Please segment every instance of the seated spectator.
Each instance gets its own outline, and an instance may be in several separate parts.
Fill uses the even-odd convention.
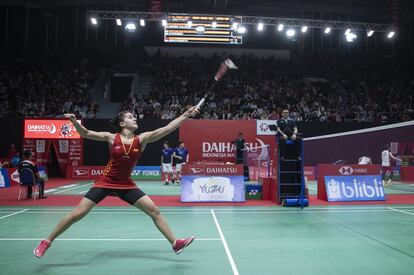
[[[365,165],[372,164],[372,162],[371,158],[366,156],[363,156],[358,159],[358,164],[361,165]]]
[[[40,177],[38,169],[35,162],[32,159],[32,152],[29,150],[25,150],[23,154],[23,161],[21,161],[18,167],[18,171],[20,172],[23,168],[27,168],[31,170],[32,170],[33,174],[34,172],[36,184],[38,184],[40,188],[39,189],[39,199],[43,199],[47,198],[44,194],[44,180]],[[27,186],[28,190],[27,197],[28,199],[32,198],[32,186]]]
[[[17,167],[20,163],[21,161],[20,152],[16,152],[14,156],[11,158],[10,163],[11,167]]]

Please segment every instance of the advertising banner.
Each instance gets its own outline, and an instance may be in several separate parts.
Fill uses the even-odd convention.
[[[248,150],[248,152],[257,153],[256,155],[266,155],[264,150],[268,150],[273,153],[275,142],[275,135],[258,135],[256,121],[254,120],[188,120],[180,127],[179,138],[184,141],[186,146],[190,153],[190,157],[189,164],[198,161],[208,161],[215,162],[220,161],[224,163],[229,162],[235,163],[236,159],[236,148],[234,141],[238,138],[238,134],[241,132],[245,141],[245,146]],[[271,145],[268,149],[263,145]],[[259,147],[261,148],[255,149],[253,149]]]
[[[276,125],[278,121],[274,120],[257,120],[256,123],[256,129],[257,135],[266,135],[275,136],[276,133],[275,132],[270,130],[269,127],[269,125]]]
[[[307,179],[308,180],[312,181],[316,180],[316,167],[312,166],[304,166],[304,175]]]
[[[105,166],[78,166],[74,167],[69,165],[66,174],[66,178],[88,180],[94,180],[103,174],[103,169],[104,171]],[[131,172],[131,176],[132,180],[161,180],[161,172],[159,166],[135,166]]]
[[[24,138],[29,139],[29,138],[42,139],[78,139],[81,137],[69,120],[47,119],[42,120],[40,119],[25,119],[24,124]],[[79,119],[78,121],[80,124],[81,122]]]
[[[183,176],[181,183],[181,202],[245,202],[245,197],[244,180],[243,176]]]
[[[328,201],[372,201],[385,200],[385,196],[381,176],[325,176],[325,182],[327,193]]]
[[[317,191],[317,198],[323,200],[327,200],[327,192],[325,182],[325,176],[381,176],[381,165],[369,165],[347,164],[342,165],[328,164],[319,164],[317,167],[317,182],[318,186]]]
[[[61,154],[68,154],[66,155],[65,155],[67,159],[67,164],[73,166],[78,166],[83,164],[83,143],[81,139],[72,139],[68,141],[68,151],[65,153],[64,151],[60,151]]]
[[[102,175],[103,174],[103,170],[106,166],[78,166],[72,167],[74,166],[68,166],[66,172],[66,178],[77,179],[90,180],[95,179]]]
[[[159,166],[135,166],[131,174],[132,181],[133,180],[161,180],[161,167]]]
[[[1,168],[0,171],[0,188],[3,188],[10,187],[10,182],[8,173],[7,169],[3,168]]]
[[[243,165],[239,164],[188,164],[184,166],[183,167],[182,174],[185,175],[205,175],[209,176],[218,175],[222,176],[233,175],[243,175]]]

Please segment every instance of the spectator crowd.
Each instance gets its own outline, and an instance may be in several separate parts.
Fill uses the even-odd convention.
[[[414,119],[414,78],[411,73],[412,61],[386,57],[332,57],[316,55],[284,60],[271,57],[263,58],[250,55],[244,55],[237,57],[231,57],[240,69],[236,71],[230,71],[213,89],[200,115],[203,119],[280,119],[281,109],[289,108],[291,117],[298,121],[363,122],[394,122]],[[68,112],[74,113],[81,118],[98,118],[99,106],[91,98],[91,90],[96,81],[100,68],[90,59],[54,53],[44,54],[28,54],[13,55],[2,53],[0,57],[0,117],[51,117]],[[152,88],[148,95],[132,94],[123,102],[122,110],[133,110],[140,118],[165,119],[173,119],[183,112],[188,106],[196,104],[212,85],[215,72],[225,57],[217,54],[211,57],[204,57],[197,54],[187,57],[162,56],[158,54],[145,60],[145,65],[137,69],[139,74],[145,74],[152,77]]]

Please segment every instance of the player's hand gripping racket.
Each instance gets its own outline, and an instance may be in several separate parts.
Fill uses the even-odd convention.
[[[216,84],[217,84],[219,80],[223,78],[223,77],[229,69],[238,69],[238,68],[228,57],[226,60],[222,62],[214,77],[214,79],[213,83],[209,88],[202,99],[199,102],[196,106],[196,110],[197,108],[199,110],[205,102],[210,93],[213,89]]]

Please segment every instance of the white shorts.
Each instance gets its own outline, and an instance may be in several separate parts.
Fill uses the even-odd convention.
[[[163,163],[162,165],[162,169],[164,173],[173,173],[172,166],[172,164],[170,163]]]
[[[182,170],[182,165],[185,165],[187,163],[178,163],[180,164],[176,164],[176,172],[181,172]]]

